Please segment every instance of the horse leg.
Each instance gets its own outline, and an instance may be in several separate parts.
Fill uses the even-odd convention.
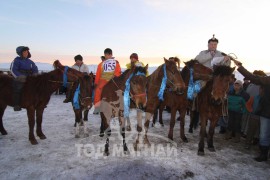
[[[130,118],[128,117],[126,118],[127,124],[126,130],[128,131],[131,131],[131,125]]]
[[[119,117],[120,131],[121,134],[123,139],[123,146],[124,154],[130,154],[130,153],[127,147],[125,139],[125,118],[123,116],[123,110],[121,111],[120,109],[119,113]]]
[[[88,116],[89,110],[84,110],[84,116],[83,120],[86,121],[88,121]]]
[[[173,131],[175,124],[176,110],[175,106],[174,108],[173,106],[171,110],[171,114],[170,127],[168,137],[169,139],[173,140]]]
[[[111,134],[111,130],[108,123],[107,123],[105,119],[104,123],[104,127],[103,125],[104,131],[104,133],[106,138],[106,142],[104,152],[104,156],[109,156],[109,137]]]
[[[214,132],[216,124],[215,122],[217,122],[217,119],[214,123],[213,119],[210,124],[209,130],[207,138],[207,142],[209,151],[214,152],[215,152],[215,148],[213,144],[213,140]]]
[[[157,108],[154,112],[153,118],[152,127],[154,127],[157,119],[159,108]]]
[[[143,111],[139,110],[137,112],[137,131],[138,133],[136,141],[134,144],[134,150],[137,151],[138,150],[139,138],[140,134],[142,130],[142,112]]]
[[[35,111],[34,107],[30,106],[32,107],[28,107],[27,110],[28,119],[29,129],[29,139],[32,145],[34,145],[38,144],[38,143],[34,135],[35,118]]]
[[[180,136],[183,141],[187,143],[188,141],[187,137],[185,135],[185,127],[184,129],[185,125],[185,120],[186,108],[182,108],[182,110],[181,108],[179,112],[180,114]]]
[[[144,143],[145,144],[147,144],[150,148],[151,145],[147,137],[147,133],[149,128],[150,119],[151,119],[153,114],[152,114],[148,112],[146,112],[145,119],[144,128],[145,128]]]
[[[189,129],[189,133],[193,133],[194,121],[194,111],[191,110],[190,113],[190,122]]]
[[[164,127],[164,125],[162,115],[163,111],[165,107],[165,104],[161,104],[159,107],[159,122],[162,127]]]
[[[83,122],[82,119],[82,114],[81,110],[75,110],[74,108],[75,118],[75,138],[79,138],[80,137],[79,133],[80,135],[80,130],[81,122]]]
[[[84,118],[81,123],[83,123],[84,131],[84,137],[89,137],[89,135],[87,129],[87,125],[85,121],[89,121],[88,120],[88,117],[87,120],[85,120],[85,117],[89,116],[88,115],[88,111],[90,110],[84,110]],[[87,112],[86,113],[86,111],[87,111]]]
[[[7,106],[3,106],[5,107],[0,107],[0,131],[2,135],[7,135],[7,132],[4,127],[3,124],[2,117],[3,119],[4,112]]]
[[[206,124],[207,118],[202,116],[201,114],[200,118],[201,116],[201,121],[200,136],[200,140],[199,144],[198,155],[204,155],[204,140],[206,132]]]
[[[42,124],[43,116],[44,108],[45,106],[41,107],[38,107],[36,110],[36,124],[37,122],[36,126],[36,130],[37,136],[41,137],[39,138],[42,139],[46,139],[46,136],[43,134],[42,129]]]

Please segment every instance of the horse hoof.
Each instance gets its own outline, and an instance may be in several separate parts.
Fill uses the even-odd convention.
[[[126,129],[126,131],[131,131],[131,126],[127,126]]]
[[[162,123],[159,124],[163,127],[164,127],[164,124]]]
[[[169,139],[173,141],[173,137],[172,136],[168,136]]]
[[[213,147],[208,147],[208,148],[210,152],[215,152],[215,148]]]
[[[130,151],[129,150],[125,150],[127,151],[124,151],[125,156],[126,155],[130,155]]]
[[[79,138],[81,137],[77,134],[76,133],[75,138]]]
[[[188,133],[189,131],[189,133],[193,133],[193,129],[189,129]]]
[[[104,151],[103,155],[105,156],[109,156],[109,151]]]
[[[85,133],[87,134],[84,134],[84,138],[89,137],[89,134]]]
[[[197,155],[198,154],[200,156],[204,156],[205,155],[204,151],[198,151]]]
[[[39,136],[41,140],[47,139],[46,138],[46,136],[44,135],[40,135],[42,136]]]
[[[188,143],[188,139],[185,137],[186,138],[182,138],[183,142]]]
[[[8,133],[4,130],[2,130],[1,133],[3,135],[7,135]]]
[[[143,143],[147,145],[148,145],[149,148],[151,145],[148,139],[144,139]]]
[[[37,145],[38,144],[37,140],[30,140],[31,144],[33,145]]]

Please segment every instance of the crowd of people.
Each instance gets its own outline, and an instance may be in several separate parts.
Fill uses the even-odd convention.
[[[232,75],[227,98],[228,105],[228,111],[227,116],[220,118],[220,133],[225,133],[225,139],[228,140],[232,139],[233,142],[239,142],[241,136],[246,136],[246,149],[250,148],[251,144],[257,142],[259,138],[260,155],[254,159],[257,161],[267,161],[268,157],[268,152],[270,144],[270,78],[263,71],[258,70],[251,73],[244,68],[242,63],[223,53],[217,50],[218,41],[213,34],[213,37],[208,40],[208,49],[200,52],[195,58],[200,63],[207,67],[212,69],[216,65],[223,65],[230,66],[232,60],[238,68],[238,71],[245,77],[244,82],[237,80]],[[31,55],[27,46],[19,46],[16,50],[18,55],[11,64],[11,74],[14,76],[13,89],[14,111],[21,111],[20,102],[21,91],[27,76],[38,74],[38,69],[34,62],[30,59]],[[94,114],[98,114],[100,110],[101,93],[103,88],[108,81],[114,77],[121,75],[121,69],[120,64],[113,56],[113,52],[110,48],[106,48],[97,69],[94,84],[94,108],[95,106]],[[75,64],[71,67],[84,73],[89,74],[89,69],[83,62],[83,57],[79,55],[74,56]],[[127,69],[131,68],[131,63],[133,63],[137,66],[145,66],[142,62],[139,61],[138,54],[132,53],[130,56],[130,63],[126,65]],[[74,90],[71,86],[64,101],[66,103],[71,101],[70,95]],[[205,86],[206,82],[201,81],[201,87]],[[196,106],[193,102],[193,111],[196,110]],[[194,117],[198,120],[199,111]]]

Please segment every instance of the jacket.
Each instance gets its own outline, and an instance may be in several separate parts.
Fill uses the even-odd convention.
[[[24,59],[18,56],[18,57],[15,58],[11,64],[10,71],[11,69],[11,73],[15,78],[19,76],[27,76],[35,74],[39,73],[38,72],[38,68],[33,61],[28,58]]]
[[[255,114],[266,118],[270,118],[270,77],[268,76],[265,77],[261,76],[254,75],[248,71],[242,66],[241,65],[238,69],[239,72],[245,77],[249,79],[250,79],[251,82],[258,85],[261,85],[263,92],[259,101],[257,109],[255,110]]]

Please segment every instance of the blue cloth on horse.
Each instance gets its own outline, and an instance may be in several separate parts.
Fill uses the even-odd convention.
[[[193,70],[194,72],[193,68],[190,68],[190,75],[189,84],[188,86],[187,97],[189,100],[193,100],[194,96],[194,93],[199,93],[201,90],[201,81],[198,80],[194,82],[193,79]]]
[[[163,101],[164,99],[164,93],[166,86],[167,77],[166,70],[166,65],[164,64],[163,66],[164,76],[163,76],[159,92],[158,91],[158,96],[159,100]]]
[[[63,86],[66,87],[67,87],[67,71],[69,67],[67,66],[65,66],[63,77]]]
[[[80,88],[80,84],[79,84],[74,94],[73,101],[73,106],[75,110],[76,108],[76,110],[80,109],[79,100]]]

